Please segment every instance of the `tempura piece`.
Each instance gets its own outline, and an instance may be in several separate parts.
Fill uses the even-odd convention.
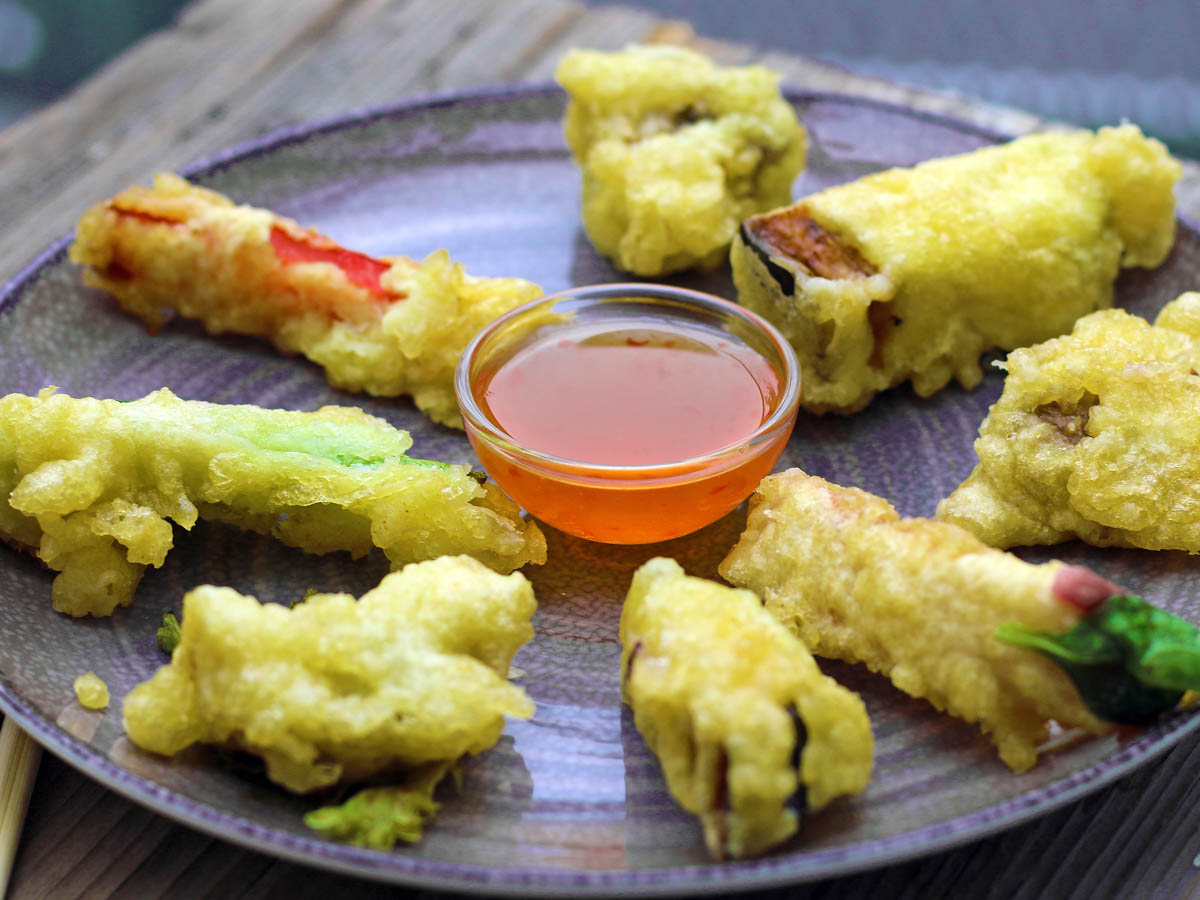
[[[537,285],[517,278],[471,278],[442,249],[419,263],[403,257],[376,259],[342,248],[328,238],[266,210],[234,205],[231,199],[170,174],[158,174],[152,188],[135,186],[87,211],[79,221],[69,258],[84,266],[84,283],[111,292],[124,310],[140,318],[155,333],[174,312],[202,322],[210,333],[232,332],[266,338],[286,353],[300,353],[323,368],[333,387],[380,396],[412,395],[417,406],[438,423],[462,428],[453,390],[453,373],[459,355],[476,332],[497,316],[542,294]]]
[[[263,758],[268,778],[298,794],[379,775],[435,774],[422,803],[419,784],[392,790],[392,810],[398,804],[408,825],[376,831],[349,826],[355,813],[321,811],[312,823],[345,839],[381,846],[387,836],[416,840],[422,820],[432,813],[432,786],[462,755],[483,753],[500,739],[505,717],[529,718],[534,707],[522,690],[506,680],[514,653],[533,636],[531,618],[536,606],[532,587],[520,573],[500,576],[469,557],[445,557],[404,567],[357,600],[347,594],[313,594],[294,607],[263,603],[225,587],[201,586],[183,600],[182,637],[170,663],[126,696],[123,709],[126,732],[135,745],[168,756],[198,742],[249,752]]]
[[[1089,570],[1056,561],[1037,566],[987,547],[961,528],[934,520],[900,518],[887,501],[857,489],[840,487],[795,469],[765,478],[753,498],[746,531],[719,568],[725,579],[758,592],[768,610],[799,635],[815,654],[861,663],[889,677],[898,688],[968,722],[977,722],[996,745],[1000,758],[1016,772],[1032,768],[1052,722],[1095,735],[1117,724],[1143,725],[1181,704],[1185,691],[1200,688],[1200,634],[1195,627],[1130,596]]]
[[[1072,334],[1009,355],[1003,393],[982,423],[975,447],[980,462],[964,483],[938,506],[938,517],[967,529],[992,546],[1051,544],[1077,537],[1093,545],[1200,551],[1200,299],[1200,293],[1186,293],[1162,309],[1154,325],[1120,310],[1106,310],[1080,319]]]
[[[555,76],[570,96],[565,123],[565,138],[582,172],[582,213],[585,230],[593,245],[620,268],[644,276],[656,276],[693,267],[710,270],[721,264],[742,218],[791,201],[790,184],[805,166],[806,132],[778,90],[778,76],[760,67],[719,67],[701,55],[679,47],[632,46],[619,53],[575,49],[564,57]]]
[[[806,379],[801,404],[810,411],[851,413],[865,406],[877,392],[910,380],[917,395],[930,396],[955,378],[968,389],[980,382],[979,356],[990,348],[1013,349],[1066,333],[1080,316],[1112,305],[1114,280],[1121,266],[1157,267],[1166,257],[1175,236],[1173,187],[1182,170],[1159,142],[1144,137],[1133,124],[1092,133],[1040,134],[976,152],[883,172],[812,195],[792,206],[746,220],[730,253],[740,302],[771,320],[795,346]]]
[[[670,793],[685,809],[700,818],[709,851],[714,858],[755,856],[782,842],[797,832],[804,809],[819,810],[837,796],[860,793],[867,786],[873,762],[873,741],[864,704],[858,696],[822,674],[804,645],[766,613],[753,593],[688,576],[674,560],[658,558],[645,563],[634,575],[621,617],[623,695],[634,711],[637,727],[661,762]]]
[[[307,413],[181,400],[165,388],[133,402],[68,397],[48,387],[35,398],[14,393],[0,399],[0,536],[32,552],[58,573],[51,591],[55,610],[76,616],[109,614],[118,606],[130,603],[146,565],[161,566],[173,543],[172,521],[188,530],[200,517],[275,536],[285,544],[320,554],[344,549],[358,558],[377,545],[395,566],[451,553],[469,553],[501,572],[545,560],[545,538],[493,484],[479,484],[466,467],[408,458],[409,435],[358,409],[329,406]]]

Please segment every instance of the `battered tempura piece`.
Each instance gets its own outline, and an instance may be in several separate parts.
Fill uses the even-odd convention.
[[[657,557],[636,571],[621,617],[623,693],[634,712],[637,727],[660,760],[671,796],[701,820],[708,849],[714,858],[751,856],[770,849],[797,832],[805,806],[816,811],[839,795],[860,793],[867,785],[872,767],[873,741],[865,708],[859,697],[822,674],[804,646],[767,614],[754,594],[686,575],[675,561]]]
[[[234,332],[266,338],[287,353],[299,353],[323,367],[332,386],[379,396],[412,395],[418,407],[437,422],[461,428],[451,380],[458,357],[474,334],[498,315],[541,294],[538,286],[518,278],[471,278],[441,250],[418,263],[406,258],[375,259],[340,247],[331,240],[266,210],[234,205],[229,198],[169,174],[159,174],[152,188],[135,186],[85,212],[78,225],[69,258],[84,266],[84,283],[109,291],[126,311],[143,319],[151,331],[157,331],[174,311],[203,323],[210,333]]]
[[[1079,320],[1072,334],[1009,355],[1003,393],[982,424],[975,446],[980,461],[966,481],[938,507],[938,518],[962,526],[992,546],[1050,544],[1076,537],[1093,544],[1200,552],[1200,314],[1200,293],[1186,293],[1165,307],[1154,325],[1118,309],[1099,312]]]
[[[536,606],[532,587],[520,573],[501,577],[469,557],[447,557],[403,567],[357,601],[348,594],[313,594],[294,607],[261,603],[228,588],[201,586],[183,600],[182,638],[169,663],[128,695],[123,708],[126,732],[135,745],[170,756],[199,741],[260,755],[270,779],[295,792],[308,792],[339,783],[353,783],[378,774],[411,776],[408,788],[378,788],[356,804],[313,812],[310,823],[345,839],[387,847],[398,837],[415,841],[422,821],[437,808],[431,797],[434,784],[462,755],[485,752],[501,737],[505,715],[528,719],[534,707],[521,689],[506,681],[512,656],[533,634],[531,618]],[[384,807],[365,811],[354,807],[378,805],[380,790],[392,792]],[[391,818],[407,823],[395,828],[385,823]]]
[[[794,469],[765,479],[753,498],[746,531],[719,568],[724,578],[759,593],[769,611],[800,636],[815,654],[861,663],[889,677],[898,688],[968,722],[977,722],[997,747],[1001,759],[1017,772],[1032,768],[1051,721],[1092,734],[1106,731],[1111,723],[1142,725],[1180,704],[1186,690],[1200,688],[1200,632],[1187,623],[1131,597],[1089,570],[1056,562],[1034,565],[984,545],[966,531],[936,520],[901,519],[887,501],[856,489],[839,487]]]
[[[46,388],[36,397],[13,394],[0,398],[0,537],[31,551],[57,572],[52,593],[55,610],[73,615],[105,615],[130,602],[146,565],[160,566],[173,543],[173,522],[189,530],[198,518],[215,519],[275,537],[314,554],[344,549],[357,557],[379,546],[394,566],[451,553],[469,553],[501,572],[545,559],[545,538],[494,485],[477,483],[466,467],[408,458],[409,435],[358,409],[330,406],[308,413],[183,401],[164,388],[134,402],[69,397]]]
[[[812,195],[792,206],[746,220],[730,252],[740,301],[774,322],[796,347],[806,379],[802,405],[813,412],[855,412],[878,392],[910,380],[920,396],[932,395],[954,378],[969,389],[981,380],[978,357],[989,348],[1013,349],[1066,333],[1080,316],[1112,305],[1112,284],[1121,266],[1157,267],[1167,255],[1174,238],[1173,187],[1182,170],[1159,142],[1145,138],[1132,124],[1090,132],[1032,135],[1001,146],[880,173]]]
[[[679,47],[634,46],[616,54],[574,49],[560,63],[555,76],[570,96],[565,125],[566,140],[583,171],[582,213],[585,230],[594,246],[620,268],[644,276],[656,276],[692,267],[711,269],[722,263],[740,221],[750,215],[791,201],[790,185],[805,164],[806,133],[778,89],[778,76],[760,67],[718,67],[701,55]]]

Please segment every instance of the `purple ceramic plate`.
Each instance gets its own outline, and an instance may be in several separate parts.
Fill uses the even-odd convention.
[[[464,764],[461,789],[442,791],[443,807],[420,844],[384,854],[320,840],[300,820],[313,801],[290,796],[259,777],[233,771],[205,751],[168,761],[140,753],[122,736],[119,699],[165,661],[154,645],[157,622],[188,588],[204,581],[230,585],[266,600],[291,601],[310,587],[363,593],[386,573],[383,559],[317,558],[214,523],[180,533],[164,567],[147,574],[133,606],[101,620],[71,620],[50,610],[50,574],[29,557],[0,546],[0,705],[53,752],[118,792],[183,823],[267,853],[361,876],[430,887],[508,894],[713,892],[830,877],[947,848],[1045,813],[1142,765],[1200,725],[1196,717],[1175,717],[1128,740],[1097,739],[1045,757],[1033,772],[1018,777],[1004,767],[977,731],[901,694],[860,668],[830,663],[826,670],[865,697],[877,740],[876,774],[866,794],[811,819],[801,836],[763,860],[715,865],[706,858],[698,825],[675,807],[619,696],[617,627],[621,601],[633,569],[653,555],[673,555],[692,573],[709,577],[744,525],[740,510],[695,535],[660,545],[626,548],[592,544],[548,530],[550,563],[527,572],[538,592],[537,637],[516,658],[538,712],[530,722],[512,723],[497,748]],[[561,138],[562,95],[553,88],[518,88],[439,99],[356,116],[270,138],[193,169],[193,177],[242,201],[277,210],[367,253],[419,256],[444,246],[475,275],[522,275],[551,290],[623,278],[592,250],[578,226],[578,176]],[[430,425],[407,401],[377,401],[330,390],[317,368],[249,339],[211,339],[193,324],[173,323],[154,338],[99,293],[84,288],[61,242],[7,286],[0,300],[0,392],[33,392],[51,383],[71,394],[131,399],[164,385],[186,398],[311,410],[326,403],[357,404],[414,433],[415,455],[469,462],[472,453],[463,434]],[[1001,387],[994,373],[973,393],[951,388],[926,401],[903,389],[888,393],[854,418],[802,418],[780,467],[792,466],[887,496],[907,515],[926,515],[971,469],[977,424]],[[844,97],[792,94],[812,138],[808,172],[796,186],[796,195],[878,169],[987,145],[999,137],[956,122]],[[1194,622],[1200,622],[1200,563],[1183,554],[1093,550],[1068,544],[1058,554],[1088,565]],[[1158,270],[1121,276],[1119,303],[1149,314],[1194,282],[1200,263],[1200,235],[1184,223],[1173,256]],[[90,669],[106,680],[116,700],[105,713],[86,713],[73,701],[72,679]],[[733,298],[728,272],[677,281]]]

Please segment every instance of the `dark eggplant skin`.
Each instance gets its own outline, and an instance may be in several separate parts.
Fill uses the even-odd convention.
[[[747,228],[747,223],[743,222],[739,231],[742,242],[759,258],[784,295],[790,297],[794,296],[796,283],[795,275],[790,271],[777,263],[770,252],[765,248],[756,235]]]
[[[788,801],[788,808],[795,812],[802,829],[807,811],[807,789],[800,775],[803,751],[807,742],[807,729],[797,708],[793,705],[788,709],[796,735],[795,743],[792,754],[791,765],[798,775],[797,788]]]

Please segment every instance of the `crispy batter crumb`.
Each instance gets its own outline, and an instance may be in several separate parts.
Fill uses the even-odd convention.
[[[91,710],[99,710],[107,707],[110,699],[108,688],[105,682],[94,673],[90,671],[76,678],[73,685],[76,697],[81,706]]]

